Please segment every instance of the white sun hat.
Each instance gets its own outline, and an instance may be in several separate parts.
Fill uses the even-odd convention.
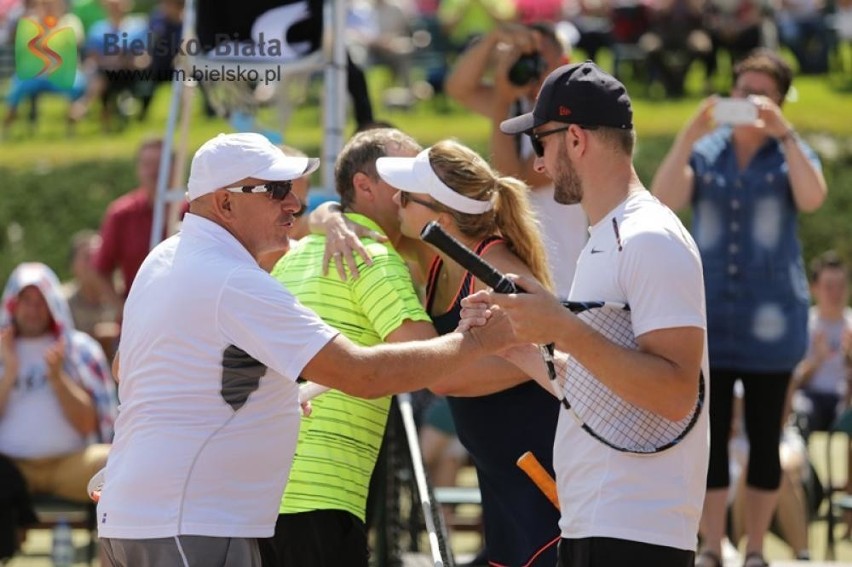
[[[381,157],[377,159],[376,166],[379,176],[392,186],[402,191],[414,193],[427,194],[443,205],[460,212],[470,214],[481,214],[494,208],[492,202],[473,199],[457,192],[445,184],[437,175],[431,165],[429,158],[429,148],[419,153],[416,157]]]

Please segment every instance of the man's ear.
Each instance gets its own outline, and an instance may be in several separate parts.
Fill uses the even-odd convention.
[[[368,175],[362,172],[357,172],[353,177],[353,185],[356,195],[361,198],[374,199],[373,188],[373,182]]]
[[[233,216],[232,207],[233,202],[231,194],[226,191],[216,191],[211,194],[211,203],[214,213],[224,219],[229,218]]]
[[[572,125],[567,134],[567,143],[570,150],[578,150],[583,153],[588,145],[589,140],[588,131],[587,131],[576,125]]]

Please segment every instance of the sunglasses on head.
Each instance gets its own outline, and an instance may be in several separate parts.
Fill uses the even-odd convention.
[[[264,184],[252,186],[247,186],[229,187],[225,188],[227,191],[235,193],[267,193],[268,198],[273,201],[283,201],[291,191],[292,187],[292,181],[272,181]]]
[[[414,197],[411,193],[404,191],[400,191],[400,206],[405,207],[411,202],[415,203],[437,212],[441,212],[442,210],[438,204],[424,200]]]
[[[566,131],[572,126],[577,126],[580,128],[587,130],[594,130],[598,128],[595,126],[587,126],[574,123],[554,128],[553,129],[529,133],[531,144],[536,156],[540,157],[544,157],[544,147],[540,140],[549,135],[561,132]]]

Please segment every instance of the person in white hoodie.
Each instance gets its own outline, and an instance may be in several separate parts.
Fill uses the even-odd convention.
[[[104,465],[110,448],[116,411],[115,387],[103,350],[97,341],[87,334],[74,328],[70,310],[61,290],[60,282],[54,272],[43,263],[21,263],[12,273],[3,292],[0,316],[0,436],[0,453],[19,470],[25,480],[29,494],[47,494],[78,502],[89,502],[86,488],[89,478]],[[19,522],[15,528],[26,527]]]

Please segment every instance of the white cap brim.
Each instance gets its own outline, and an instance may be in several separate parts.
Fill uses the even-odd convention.
[[[429,149],[427,148],[413,158],[399,157],[379,157],[376,162],[376,168],[380,177],[391,186],[405,192],[424,194],[428,194],[438,202],[454,210],[468,214],[481,214],[493,208],[493,204],[489,201],[481,201],[467,197],[457,192],[445,184],[434,171],[429,160]]]
[[[309,175],[318,169],[321,161],[317,158],[284,156],[282,153],[282,157],[269,167],[249,176],[260,180],[269,181],[287,181],[297,179],[304,176]],[[235,182],[240,180],[238,179],[232,181]]]

